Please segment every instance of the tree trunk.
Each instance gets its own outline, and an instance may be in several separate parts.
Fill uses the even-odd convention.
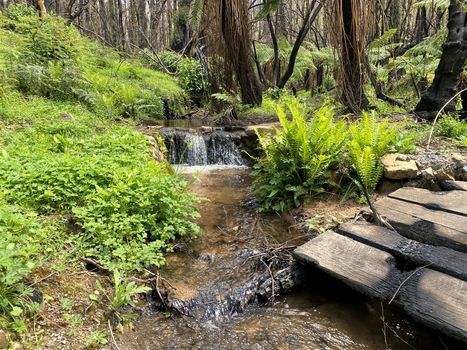
[[[303,21],[303,23],[299,31],[290,55],[286,71],[280,80],[277,85],[280,88],[284,88],[294,72],[297,56],[301,46],[307,35],[313,22],[316,18],[320,11],[324,3],[320,2],[321,3],[314,3],[309,9]]]
[[[353,17],[360,8],[356,8],[355,0],[340,0],[340,15],[343,20],[343,28],[338,28],[341,32],[341,75],[342,79],[341,83],[343,86],[342,101],[349,111],[354,113],[358,113],[363,109],[368,108],[369,104],[364,92],[364,74],[363,67],[364,61],[363,46],[365,44],[360,42],[356,30],[364,30],[364,28],[358,28],[355,24],[356,18]]]
[[[260,105],[262,101],[262,96],[259,83],[253,69],[252,62],[250,55],[250,40],[248,24],[248,3],[244,0],[220,0],[221,9],[221,30],[227,51],[225,53],[224,58],[229,60],[235,73],[241,91],[242,103],[253,105]]]
[[[424,38],[428,36],[428,23],[427,19],[426,6],[425,8],[424,6],[417,9],[416,22],[416,26],[415,30],[414,39],[413,41],[416,43],[420,43]]]
[[[435,112],[439,111],[456,93],[460,78],[462,72],[466,63],[467,55],[467,21],[466,14],[463,10],[462,4],[459,4],[457,0],[450,0],[448,24],[448,36],[444,44],[440,61],[435,73],[435,77],[432,84],[422,97],[415,110],[419,115],[430,120]],[[456,107],[456,101],[454,100],[444,109],[447,111],[454,111]]]
[[[37,0],[37,6],[38,4],[40,18],[44,18],[43,19],[47,17],[47,13],[45,5],[44,0]]]

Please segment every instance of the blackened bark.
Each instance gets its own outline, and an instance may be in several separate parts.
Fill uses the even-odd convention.
[[[300,29],[291,52],[287,68],[284,74],[277,85],[280,88],[284,88],[287,83],[291,77],[295,68],[296,60],[299,50],[309,31],[312,24],[316,18],[322,7],[324,3],[320,2],[321,3],[317,3],[312,7],[310,9],[306,15],[302,26]]]
[[[364,92],[364,76],[362,68],[363,60],[364,58],[358,53],[356,33],[355,33],[353,24],[354,20],[353,15],[354,11],[352,7],[352,0],[341,0],[342,16],[344,24],[341,52],[341,65],[343,80],[342,82],[344,91],[342,95],[342,101],[349,111],[354,113],[358,113],[363,109],[368,109],[369,103]]]
[[[247,26],[245,27],[243,21],[247,16],[247,9],[246,2],[235,3],[231,0],[221,0],[221,29],[223,38],[225,43],[226,55],[230,61],[232,67],[235,73],[241,93],[242,103],[252,105],[260,105],[262,102],[262,94],[259,82],[253,68],[252,61],[250,54],[250,39]],[[234,5],[240,6],[234,9]],[[236,10],[241,14],[235,13]]]
[[[414,39],[413,41],[416,43],[420,43],[424,38],[428,36],[428,25],[426,7],[425,8],[424,6],[417,9],[416,20],[416,25]]]
[[[456,0],[451,0],[449,9],[448,30],[448,36],[444,44],[440,61],[435,73],[434,81],[430,87],[422,97],[415,110],[419,115],[427,119],[432,119],[433,113],[440,110],[456,93],[460,78],[462,72],[466,63],[467,55],[467,19],[466,12],[463,11],[463,5]],[[444,109],[447,111],[455,111],[456,101],[454,100]]]

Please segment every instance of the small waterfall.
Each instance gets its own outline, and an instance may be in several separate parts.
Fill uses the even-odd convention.
[[[214,130],[210,132],[202,134],[195,130],[189,129],[184,130],[174,129],[162,129],[161,133],[164,137],[166,146],[168,150],[171,164],[186,164],[191,166],[196,165],[243,165],[243,161],[240,150],[235,142],[235,138],[229,133],[221,130]]]
[[[195,134],[187,133],[185,136],[185,154],[183,154],[178,158],[184,160],[183,162],[190,165],[204,165],[208,164],[208,154],[206,148],[206,144],[203,136]]]

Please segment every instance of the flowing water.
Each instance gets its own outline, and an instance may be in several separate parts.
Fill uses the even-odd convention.
[[[379,302],[372,301],[354,292],[341,283],[310,267],[302,267],[301,285],[281,295],[276,295],[272,302],[262,297],[258,290],[268,275],[267,262],[261,255],[265,248],[300,244],[305,238],[298,233],[290,230],[287,224],[277,215],[260,215],[256,213],[255,202],[250,195],[251,180],[248,167],[216,166],[177,167],[179,171],[184,171],[189,179],[197,179],[191,186],[193,191],[206,198],[199,206],[202,217],[197,221],[203,230],[202,236],[190,242],[180,242],[176,247],[176,251],[168,256],[168,265],[161,270],[161,288],[164,284],[170,292],[169,298],[172,304],[180,313],[158,311],[155,307],[147,309],[134,324],[133,328],[116,337],[120,350],[159,349],[234,349],[243,350],[258,349],[375,349],[445,349],[439,335],[412,321],[396,307],[381,306]],[[209,143],[204,143],[205,147],[195,146],[198,154],[189,156],[204,163],[209,157]],[[448,346],[450,341],[441,337]],[[381,319],[384,312],[385,326]]]
[[[164,137],[170,160],[172,164],[184,164],[192,166],[197,165],[241,165],[244,163],[238,143],[231,134],[222,130],[210,130],[204,133],[202,129],[162,129],[161,132]]]

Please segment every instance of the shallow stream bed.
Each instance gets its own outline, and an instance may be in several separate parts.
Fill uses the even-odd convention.
[[[251,179],[247,167],[190,167],[186,177],[199,179],[192,184],[192,189],[207,200],[200,204],[201,217],[198,222],[203,229],[203,235],[191,242],[180,243],[175,253],[168,256],[168,266],[160,271],[161,275],[170,285],[173,292],[172,298],[192,308],[190,317],[149,309],[134,324],[131,330],[127,330],[116,339],[121,350],[158,349],[372,349],[446,349],[445,342],[452,349],[451,342],[435,332],[415,323],[394,306],[384,306],[357,294],[344,285],[310,267],[306,271],[301,287],[287,294],[275,297],[273,302],[261,303],[254,297],[247,305],[239,302],[233,306],[225,300],[235,300],[236,287],[248,284],[255,272],[249,263],[260,254],[262,248],[272,244],[298,244],[305,239],[300,233],[291,231],[286,223],[277,215],[257,215],[254,203],[250,196]],[[260,271],[261,266],[253,265]],[[383,310],[385,327],[382,320]]]

